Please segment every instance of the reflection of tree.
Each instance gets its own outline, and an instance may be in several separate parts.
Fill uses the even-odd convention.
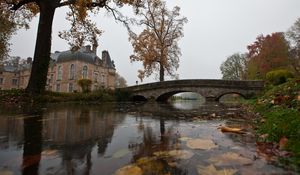
[[[24,137],[23,154],[22,173],[24,175],[35,175],[39,174],[39,166],[41,158],[42,144],[42,125],[41,121],[42,117],[42,113],[39,107],[33,107],[33,109],[28,109],[34,111],[34,114],[30,113],[30,115],[34,115],[34,117],[32,117],[24,118]]]
[[[187,171],[178,167],[170,166],[167,161],[170,161],[163,158],[153,157],[154,153],[160,151],[167,151],[175,149],[178,149],[178,145],[176,143],[176,139],[177,141],[176,135],[173,130],[173,126],[166,128],[165,125],[165,119],[160,117],[159,122],[160,126],[158,131],[158,128],[154,128],[149,125],[145,125],[141,117],[139,122],[139,129],[143,134],[143,139],[141,143],[132,143],[129,145],[136,145],[130,148],[132,149],[133,157],[133,162],[137,162],[143,170],[143,175],[154,174],[176,174],[180,175],[187,174]],[[139,164],[140,160],[145,158],[147,159],[146,163]]]

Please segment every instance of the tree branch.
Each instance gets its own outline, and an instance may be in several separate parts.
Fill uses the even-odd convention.
[[[30,3],[35,2],[35,0],[24,0],[17,3],[11,2],[13,1],[6,0],[6,2],[7,4],[12,5],[11,10],[14,10],[15,11],[22,7],[22,6],[27,4]]]
[[[89,8],[94,7],[105,7],[106,5],[107,0],[103,0],[100,2],[95,2],[89,3],[85,6]],[[56,7],[61,7],[69,5],[75,4],[77,0],[67,0],[69,1],[66,1],[59,3],[60,4]]]

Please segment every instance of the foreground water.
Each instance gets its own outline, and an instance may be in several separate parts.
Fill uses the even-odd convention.
[[[35,175],[70,174],[94,174],[104,175],[117,174],[136,175],[134,174],[154,175],[221,174],[250,174],[293,174],[293,173],[276,166],[261,157],[257,151],[255,140],[251,127],[251,116],[237,107],[230,107],[218,104],[200,104],[196,102],[179,102],[172,104],[159,104],[155,103],[137,104],[74,105],[54,105],[23,109],[18,108],[6,109],[1,109],[0,118],[0,175],[23,174]],[[242,128],[246,131],[242,134],[230,133],[223,133],[217,128],[221,126]]]

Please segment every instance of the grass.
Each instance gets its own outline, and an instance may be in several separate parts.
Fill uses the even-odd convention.
[[[292,80],[288,82],[277,86],[269,86],[265,92],[255,103],[251,102],[254,106],[256,111],[259,112],[260,116],[257,121],[257,136],[267,135],[267,137],[259,141],[279,143],[281,138],[286,137],[288,140],[287,144],[285,147],[286,150],[292,153],[292,155],[288,157],[283,157],[280,159],[282,163],[295,169],[299,172],[300,170],[300,98],[300,80]]]

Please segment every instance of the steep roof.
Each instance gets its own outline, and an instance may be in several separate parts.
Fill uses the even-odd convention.
[[[18,67],[17,67],[13,65],[2,65],[4,66],[0,66],[0,71],[7,72],[17,72],[18,71]]]
[[[76,51],[66,51],[60,52],[60,53],[57,57],[56,63],[63,62],[74,60],[77,60],[90,63],[93,64],[95,63],[96,59],[99,59],[95,53],[91,52],[83,51],[84,50],[80,50]],[[56,57],[52,58],[55,59],[55,58]]]

